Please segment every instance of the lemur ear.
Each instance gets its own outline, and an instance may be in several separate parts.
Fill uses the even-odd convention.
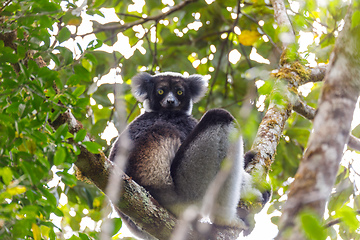
[[[131,87],[132,93],[136,99],[140,102],[144,102],[143,101],[148,98],[148,91],[150,86],[149,86],[152,82],[152,75],[149,74],[145,72],[143,72],[138,74],[132,78]]]
[[[208,81],[207,80],[204,76],[196,74],[192,74],[194,75],[190,75],[187,79],[189,86],[189,87],[191,94],[192,101],[195,103],[201,100],[202,96],[203,98],[207,90],[208,85]]]

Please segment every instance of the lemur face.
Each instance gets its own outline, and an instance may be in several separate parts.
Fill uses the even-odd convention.
[[[189,115],[191,114],[193,102],[199,101],[204,95],[207,89],[207,82],[202,75],[190,75],[188,78],[178,73],[167,72],[154,75],[151,75],[146,73],[142,73],[136,76],[132,80],[132,91],[137,100],[144,103],[145,110],[148,112],[165,111],[182,111]]]
[[[183,110],[187,111],[188,110],[191,99],[188,92],[187,87],[183,79],[179,79],[166,76],[160,76],[155,82],[153,98],[150,97],[150,105],[154,111],[163,109],[168,110]]]

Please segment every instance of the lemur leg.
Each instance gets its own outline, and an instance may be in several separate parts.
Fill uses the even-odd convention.
[[[215,202],[208,207],[204,205],[205,209],[203,210],[211,212],[204,212],[209,214],[211,221],[219,225],[247,228],[245,223],[237,217],[237,207],[240,199],[240,195],[242,192],[242,185],[244,182],[244,177],[246,173],[243,167],[243,145],[242,138],[238,136],[238,139],[230,139],[228,151],[220,172],[217,174],[216,178],[212,183],[211,188],[219,188],[218,194]],[[207,203],[211,197],[208,197],[208,192],[204,199],[203,204]]]
[[[171,172],[174,182],[176,191],[181,202],[184,201],[197,203],[202,201],[211,183],[218,183],[213,181],[222,168],[227,173],[221,186],[214,204],[210,204],[216,209],[209,214],[214,221],[227,226],[228,222],[235,220],[236,207],[240,197],[241,181],[241,174],[243,170],[242,149],[242,144],[235,139],[231,139],[234,131],[236,133],[234,118],[227,111],[220,109],[215,109],[207,112],[200,121],[193,131],[187,138],[180,147],[175,157],[171,167]]]

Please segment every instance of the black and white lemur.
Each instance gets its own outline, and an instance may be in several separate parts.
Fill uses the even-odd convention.
[[[139,102],[143,102],[145,113],[136,118],[124,131],[114,144],[110,154],[110,160],[114,160],[118,152],[120,139],[124,136],[128,136],[130,143],[128,164],[125,171],[134,181],[146,188],[158,202],[177,217],[191,204],[200,205],[208,188],[221,168],[224,159],[229,159],[232,166],[227,178],[222,186],[210,215],[211,221],[216,224],[228,226],[238,225],[239,221],[236,215],[236,210],[241,194],[250,190],[262,197],[259,191],[251,189],[251,177],[244,171],[243,148],[239,134],[235,140],[232,133],[237,131],[234,118],[228,111],[221,109],[214,109],[206,112],[199,122],[191,116],[192,106],[204,96],[207,90],[207,82],[202,75],[191,75],[187,77],[177,73],[167,72],[154,75],[140,73],[132,79],[132,93]]]

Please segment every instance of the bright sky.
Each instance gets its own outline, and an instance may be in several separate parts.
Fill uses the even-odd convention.
[[[269,204],[267,204],[261,213],[257,214],[255,217],[257,223],[253,232],[250,236],[240,239],[255,240],[261,239],[266,240],[273,239],[277,233],[277,227],[271,223],[270,218],[276,215],[280,216],[280,212],[270,215],[266,214]],[[299,32],[299,49],[301,56],[307,59],[311,67],[316,66],[315,55],[311,54],[306,55],[307,47],[314,42],[318,44],[321,34],[326,33],[326,28],[315,22],[313,25],[316,35],[312,32]],[[98,16],[88,16],[80,7],[74,11],[78,14],[81,14],[83,20],[78,30],[78,35],[90,33],[92,30],[92,24],[91,19],[103,24],[110,22],[119,22],[120,20],[115,13],[114,9],[100,9],[106,18]],[[126,58],[131,57],[136,49],[142,53],[145,54],[146,50],[142,45],[144,41],[140,41],[133,47],[130,46],[128,38],[119,32],[117,42],[111,47],[105,45],[98,50],[110,52],[118,51]],[[83,38],[77,37],[75,41],[71,39],[61,44],[73,51],[76,58],[80,57],[81,51],[76,47],[77,42],[84,50],[89,42],[96,39],[94,34],[89,34]],[[122,69],[113,69],[106,75],[99,79],[95,79],[99,85],[106,83],[122,82],[121,75],[117,74]],[[111,139],[117,136],[117,131],[113,123],[109,123],[101,137],[110,143]],[[181,38],[190,29],[198,29],[203,25],[195,21],[189,24],[186,29],[175,29],[174,33]],[[253,48],[250,55],[251,60],[266,64],[271,63],[266,59],[257,53],[256,48]],[[82,220],[80,225],[83,230],[86,226],[92,229],[99,229],[99,226],[88,217]],[[140,12],[145,2],[144,0],[133,0],[134,4],[128,6],[129,10]],[[229,53],[229,60],[232,64],[236,64],[241,58],[241,53],[235,49]],[[201,64],[205,64],[208,60],[212,60],[213,53],[208,58],[198,59],[193,62],[194,69]],[[304,95],[308,94],[313,84],[309,83],[301,88]],[[140,36],[145,33],[144,29],[140,26],[136,26],[132,28]],[[293,11],[297,12],[299,8],[299,2],[289,1]],[[61,219],[52,213],[55,225],[60,226]],[[58,183],[60,178],[56,177],[47,185],[52,186]],[[67,204],[67,197],[63,194],[60,199],[60,204]],[[163,3],[173,7],[174,0],[162,0]],[[359,156],[348,150],[346,154],[353,159]],[[354,127],[360,124],[360,117],[354,119],[353,126]],[[217,51],[216,47],[213,45],[209,48],[214,54]],[[79,6],[86,6],[86,0],[76,4]],[[110,101],[114,102],[114,94],[108,94]],[[156,40],[155,36],[152,31],[150,35],[152,42]],[[200,13],[196,13],[193,19],[198,19],[201,17]],[[240,34],[241,30],[237,27],[234,28],[235,33]],[[75,27],[71,26],[68,29],[75,34]],[[354,116],[360,116],[360,111],[358,107]],[[264,98],[260,98],[259,106],[263,105]],[[53,34],[56,34],[58,30],[55,25]],[[55,64],[51,61],[50,68],[54,68]],[[206,0],[209,5],[215,0]],[[96,101],[92,99],[90,104],[95,105]],[[208,72],[213,72],[214,68],[210,67]],[[263,37],[264,41],[269,41],[265,35]],[[265,24],[261,19],[258,24]],[[126,231],[122,237],[129,235]],[[290,10],[287,14],[293,14]],[[172,20],[177,21],[176,16]],[[162,24],[167,25],[166,20]],[[194,52],[193,58],[197,57]],[[257,83],[261,84],[262,79]],[[360,162],[357,167],[360,169]],[[52,170],[56,173],[56,168]],[[167,11],[166,7],[163,11]],[[67,231],[71,231],[71,228]]]

